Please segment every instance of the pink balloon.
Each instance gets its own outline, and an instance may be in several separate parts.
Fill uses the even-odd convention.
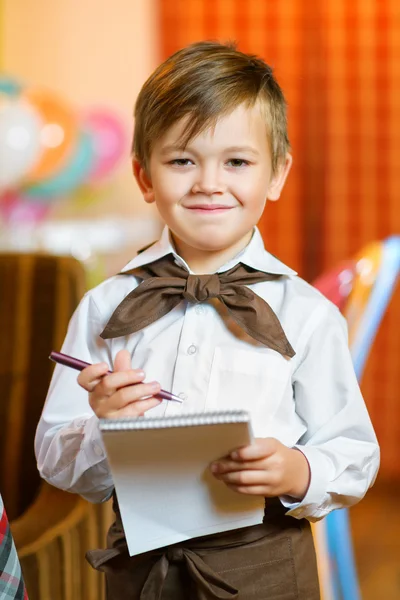
[[[50,206],[36,201],[32,201],[19,195],[18,192],[8,192],[0,196],[0,214],[6,223],[11,226],[14,224],[37,224],[45,219],[50,209]]]
[[[88,178],[89,182],[98,182],[110,175],[125,152],[127,143],[127,134],[123,123],[115,114],[105,109],[91,109],[84,114],[83,119],[83,127],[89,130],[92,136],[94,143],[94,151],[95,155],[94,164]]]

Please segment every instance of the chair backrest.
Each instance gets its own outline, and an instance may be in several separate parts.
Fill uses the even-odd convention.
[[[82,264],[72,257],[39,254],[1,253],[0,258],[0,339],[0,420],[2,431],[0,438],[0,488],[9,519],[13,520],[29,506],[38,491],[40,482],[33,449],[34,437],[54,365],[47,359],[51,350],[60,348],[71,316],[85,290],[85,274]]]
[[[341,309],[347,320],[349,335],[349,343],[357,379],[361,379],[367,358],[379,327],[399,277],[400,267],[400,236],[393,236],[382,242],[374,242],[365,247],[354,260],[351,267],[347,265],[346,279],[348,284],[339,291],[343,277],[342,267],[318,279],[314,285]],[[319,554],[319,569],[323,583],[322,593],[325,600],[358,600],[360,595],[352,547],[348,513],[347,509],[331,513],[314,528]]]
[[[399,278],[400,266],[400,236],[392,236],[381,242],[376,242],[367,246],[357,258],[357,276],[353,282],[353,288],[343,311],[348,323],[349,333],[349,341],[354,367],[358,378],[360,381],[366,361],[380,324],[385,313]]]
[[[356,275],[356,260],[349,260],[341,263],[335,268],[319,276],[312,284],[342,311],[345,306],[353,287],[353,282]]]

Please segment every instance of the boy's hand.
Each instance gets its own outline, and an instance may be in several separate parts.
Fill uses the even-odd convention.
[[[114,363],[114,370],[113,374],[105,375],[110,367],[105,363],[97,363],[86,368],[78,375],[78,383],[89,392],[89,404],[98,418],[108,418],[137,417],[142,415],[150,409],[160,404],[162,400],[154,398],[153,395],[158,393],[161,388],[160,383],[154,382],[144,384],[145,373],[141,370],[131,368],[131,360],[130,353],[126,350],[122,350],[117,353]]]
[[[287,495],[299,500],[303,499],[308,489],[310,478],[310,472],[308,462],[304,455],[298,450],[289,448],[274,438],[258,438],[250,445],[238,449],[229,455],[212,463],[211,470],[216,478],[224,482],[232,489],[240,493],[257,495],[265,497],[274,497],[282,495]]]

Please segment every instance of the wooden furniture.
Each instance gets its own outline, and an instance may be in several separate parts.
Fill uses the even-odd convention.
[[[34,437],[54,365],[48,358],[50,351],[61,347],[69,320],[85,290],[85,272],[81,263],[71,257],[39,254],[1,253],[0,258],[0,372],[1,391],[0,416],[2,426],[0,441],[0,489],[10,524],[30,600],[100,600],[103,593],[103,575],[91,569],[84,557],[86,550],[104,545],[106,531],[111,518],[111,508],[107,503],[103,506],[92,505],[79,497],[52,487],[39,478],[34,453]]]

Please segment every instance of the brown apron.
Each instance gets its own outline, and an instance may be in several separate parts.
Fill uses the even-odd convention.
[[[263,524],[196,538],[131,557],[128,552],[117,502],[114,493],[114,509],[117,517],[108,534],[108,548],[104,550],[92,550],[87,553],[87,559],[95,569],[106,572],[107,600],[316,600],[320,599],[316,560],[311,530],[308,521],[285,516],[285,509],[277,499],[267,500]]]

